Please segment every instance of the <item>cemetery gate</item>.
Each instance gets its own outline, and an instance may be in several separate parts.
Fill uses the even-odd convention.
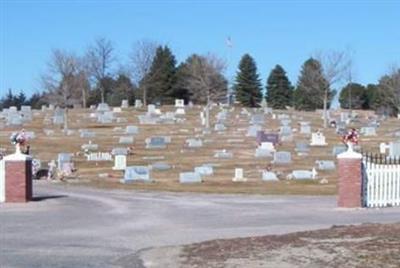
[[[363,205],[367,207],[377,207],[400,206],[400,157],[394,158],[389,158],[384,155],[363,154],[362,163],[362,186],[363,188],[362,193]]]

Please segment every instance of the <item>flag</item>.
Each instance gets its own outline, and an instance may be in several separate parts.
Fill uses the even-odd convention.
[[[228,37],[227,37],[226,41],[226,45],[231,48],[233,45],[232,41],[230,36]]]

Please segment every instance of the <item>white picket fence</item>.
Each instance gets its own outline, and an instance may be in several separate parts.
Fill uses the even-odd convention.
[[[366,207],[377,207],[400,206],[400,163],[389,163],[391,162],[385,164],[381,163],[374,163],[366,158],[364,158],[363,161],[364,170],[363,179],[363,202]]]

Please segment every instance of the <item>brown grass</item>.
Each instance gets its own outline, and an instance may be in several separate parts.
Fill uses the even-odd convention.
[[[134,149],[134,155],[128,157],[128,165],[149,165],[155,162],[165,162],[171,164],[173,168],[167,171],[158,172],[154,171],[151,175],[155,182],[151,183],[140,183],[132,185],[123,185],[118,182],[123,175],[122,171],[112,171],[113,162],[87,162],[83,155],[75,155],[74,162],[78,170],[75,176],[85,184],[108,188],[131,188],[149,190],[185,191],[217,193],[293,194],[311,194],[324,195],[336,193],[336,184],[337,172],[319,172],[319,177],[328,179],[328,184],[320,184],[319,180],[311,181],[288,181],[284,178],[295,169],[305,169],[309,170],[313,167],[316,160],[335,160],[332,154],[332,146],[341,144],[340,138],[335,133],[334,129],[327,129],[323,131],[327,138],[328,147],[312,147],[308,156],[297,156],[294,152],[295,142],[286,142],[279,146],[278,150],[285,150],[292,151],[293,164],[289,165],[274,165],[273,170],[282,173],[281,182],[262,182],[261,177],[261,172],[269,163],[273,159],[254,159],[256,145],[255,138],[246,136],[249,118],[240,114],[240,108],[236,107],[225,124],[229,128],[223,133],[214,133],[202,136],[199,115],[200,107],[195,107],[187,110],[186,123],[171,125],[140,125],[137,116],[145,111],[138,111],[131,108],[123,111],[119,116],[127,118],[128,123],[101,125],[89,118],[90,110],[78,109],[69,111],[69,128],[77,131],[73,136],[65,136],[59,127],[44,124],[44,118],[51,118],[52,112],[35,112],[34,121],[23,127],[28,131],[34,131],[37,137],[31,143],[31,153],[37,158],[41,159],[44,167],[52,159],[56,159],[58,152],[78,153],[81,146],[89,140],[79,138],[78,129],[88,129],[96,132],[96,137],[91,140],[99,145],[99,151],[104,152],[109,151],[114,147],[122,147],[118,143],[118,137],[125,134],[121,132],[113,132],[113,127],[120,127],[125,128],[127,124],[139,126],[139,134],[135,136]],[[395,119],[388,119],[378,130],[378,137],[362,137],[361,141],[362,149],[370,151],[378,151],[379,142],[392,140],[391,132],[399,125],[399,121]],[[178,180],[180,172],[192,171],[194,167],[208,163],[213,163],[220,166],[214,168],[214,176],[204,177],[204,183],[192,185],[181,185]],[[166,149],[156,150],[145,149],[145,138],[157,135],[171,136],[172,142]],[[310,121],[313,131],[321,128],[322,122],[320,113],[285,111],[302,118],[300,121]],[[5,147],[10,154],[13,149],[8,139],[11,132],[19,129],[13,128],[6,128],[0,131],[1,138],[0,147]],[[203,139],[204,144],[202,148],[190,149],[185,146],[185,140],[197,135]],[[235,167],[244,168],[247,183],[232,183]],[[233,153],[233,159],[217,159],[213,157],[215,150],[226,149]],[[279,127],[279,121],[268,118],[264,125],[264,130],[277,131]],[[310,137],[295,132],[295,139],[308,142]],[[48,137],[43,133],[43,129],[54,129],[56,134],[52,137]],[[142,158],[151,156],[164,156],[164,160],[146,160]],[[174,111],[174,107],[165,106],[161,108],[163,112],[168,111]],[[239,143],[228,143],[227,139],[244,139]],[[99,178],[99,173],[109,173],[108,179]],[[363,121],[367,112],[359,112]],[[212,118],[218,112],[218,108],[214,108]],[[297,127],[296,120],[292,120],[292,127]],[[353,126],[359,128],[361,123]]]

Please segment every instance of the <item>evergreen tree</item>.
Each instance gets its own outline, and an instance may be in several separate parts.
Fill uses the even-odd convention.
[[[329,99],[331,100],[334,95],[334,91],[331,92],[329,89],[329,85],[323,75],[322,67],[319,61],[312,58],[310,58],[303,64],[301,72],[294,95],[294,104],[296,109],[299,110],[313,111],[314,110],[323,108],[323,101],[324,97],[325,89],[328,88]],[[330,102],[329,100],[328,106],[329,108]]]
[[[342,89],[339,98],[340,107],[346,109],[368,109],[368,98],[367,94],[366,89],[363,85],[356,83],[349,83]]]
[[[22,105],[26,105],[27,99],[25,94],[21,91],[16,98],[17,105],[18,109],[20,109]]]
[[[271,71],[269,76],[267,80],[266,93],[266,99],[269,106],[275,109],[286,109],[286,106],[292,106],[293,88],[288,78],[284,69],[280,65],[276,65],[274,69]]]
[[[127,99],[130,104],[134,103],[135,99],[135,88],[130,79],[130,78],[125,75],[121,74],[120,74],[117,79],[118,80],[113,81],[113,86],[112,91],[107,97],[107,103],[112,106],[120,106],[122,102],[122,100]]]
[[[29,99],[27,103],[33,108],[31,109],[41,109],[41,106],[44,105],[48,105],[48,102],[47,104],[45,93],[41,93],[37,92],[33,94],[32,95]]]
[[[262,99],[261,84],[257,71],[257,67],[255,62],[253,58],[249,54],[245,54],[241,59],[239,65],[239,69],[236,76],[236,82],[234,88],[236,96],[236,100],[240,102],[242,105],[247,106],[254,107],[258,106]]]
[[[167,46],[161,47],[158,47],[149,72],[142,81],[147,89],[147,98],[149,103],[154,102],[160,102],[164,104],[171,104],[174,102],[175,98],[179,98],[179,94],[174,90],[175,77],[176,69],[176,62],[175,58],[170,49]]]

